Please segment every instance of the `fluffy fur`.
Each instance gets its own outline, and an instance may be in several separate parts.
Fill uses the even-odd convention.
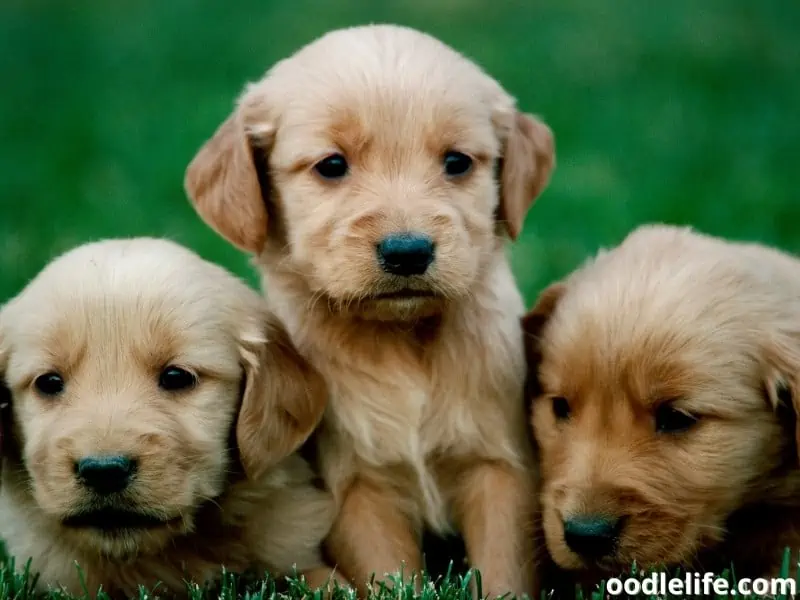
[[[115,597],[133,597],[140,586],[160,585],[160,593],[185,591],[184,578],[201,583],[216,574],[222,565],[233,571],[268,569],[277,575],[290,574],[294,564],[318,586],[330,573],[322,561],[320,544],[333,522],[335,507],[331,495],[314,486],[312,469],[293,451],[306,439],[322,417],[326,401],[325,385],[319,374],[297,353],[282,326],[266,310],[261,296],[227,272],[172,242],[144,238],[102,241],[78,247],[54,260],[0,311],[0,372],[11,400],[3,415],[3,466],[0,496],[0,534],[20,568],[30,556],[41,587],[62,587],[75,595],[82,593],[75,561],[83,569],[89,590],[101,589]],[[129,488],[109,496],[98,495],[81,483],[75,464],[81,457],[128,454],[139,462]],[[103,531],[92,526],[69,526],[69,518],[98,509],[132,510],[160,521],[151,527]],[[159,384],[162,372],[174,365],[195,376],[195,382],[185,389],[169,390]],[[49,395],[38,388],[37,379],[50,372],[63,378],[63,391]]]
[[[424,526],[440,533],[456,530],[463,535],[471,564],[482,570],[485,592],[529,592],[532,588],[532,557],[525,521],[533,499],[521,397],[525,374],[519,319],[525,310],[504,253],[504,239],[517,237],[529,208],[548,183],[554,163],[553,135],[537,117],[517,111],[514,99],[476,65],[431,36],[400,26],[376,25],[332,31],[271,68],[261,80],[246,87],[233,112],[187,166],[186,190],[201,218],[232,243],[255,256],[272,307],[286,324],[295,343],[325,376],[332,394],[317,441],[321,469],[338,502],[339,516],[326,546],[336,563],[364,591],[369,575],[420,569],[420,535]],[[385,235],[405,231],[423,232],[435,240],[435,261],[424,275],[403,278],[384,274],[376,257],[376,245]],[[323,178],[314,167],[337,152],[348,162],[348,174],[335,180]],[[473,167],[461,176],[447,176],[443,165],[449,150],[470,156]]]
[[[528,395],[532,404],[531,423],[541,458],[543,528],[547,546],[556,565],[588,579],[612,572],[628,572],[632,560],[645,567],[680,566],[697,571],[721,570],[734,562],[738,577],[777,575],[784,545],[800,548],[800,479],[797,468],[796,412],[800,396],[800,260],[758,244],[723,241],[685,228],[651,224],[635,230],[618,248],[601,253],[563,281],[548,286],[524,320],[530,373]],[[583,559],[565,544],[563,520],[583,514],[623,519],[616,550],[598,561]]]

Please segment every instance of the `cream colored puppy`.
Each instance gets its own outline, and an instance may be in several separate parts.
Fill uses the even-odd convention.
[[[420,535],[423,528],[463,534],[470,563],[481,570],[486,593],[532,593],[534,563],[526,519],[532,511],[531,468],[521,401],[525,368],[519,319],[525,309],[504,253],[505,238],[518,236],[529,208],[547,184],[555,161],[552,131],[536,117],[519,111],[512,96],[475,64],[431,36],[400,26],[375,25],[332,31],[272,67],[261,80],[246,87],[233,112],[194,157],[186,172],[186,190],[200,216],[230,242],[255,256],[271,306],[286,324],[296,345],[326,377],[332,395],[318,440],[320,466],[341,511],[326,546],[339,566],[365,592],[368,577],[397,571],[404,561],[406,573],[421,567]]]
[[[41,587],[62,587],[72,594],[82,593],[76,561],[90,590],[101,588],[114,597],[129,597],[142,585],[181,595],[186,589],[184,579],[202,583],[221,571],[268,570],[277,576],[290,573],[295,564],[317,586],[331,573],[322,562],[320,544],[335,517],[332,496],[314,486],[312,470],[293,451],[307,438],[320,419],[326,402],[325,386],[319,375],[299,356],[284,330],[265,308],[259,295],[226,271],[178,245],[161,239],[106,240],[81,246],[56,259],[0,311],[0,374],[11,399],[3,414],[3,465],[0,495],[0,535],[21,568],[30,557]]]

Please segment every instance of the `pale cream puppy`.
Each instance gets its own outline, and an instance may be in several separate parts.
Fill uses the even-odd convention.
[[[309,436],[323,414],[327,393],[320,375],[297,353],[282,326],[267,311],[260,295],[226,271],[171,241],[141,238],[100,241],[80,246],[55,259],[0,311],[0,371],[10,403],[3,411],[3,464],[0,494],[0,534],[21,569],[30,557],[33,571],[40,573],[39,588],[62,587],[72,594],[82,594],[77,562],[91,591],[101,588],[115,598],[138,594],[137,587],[159,585],[159,593],[185,593],[184,578],[201,584],[225,566],[229,571],[269,570],[276,576],[290,574],[295,565],[317,586],[331,574],[322,561],[320,544],[334,520],[333,496],[313,485],[314,473],[293,451]]]
[[[341,509],[326,547],[340,568],[365,592],[367,579],[404,568],[407,574],[421,566],[420,535],[423,528],[463,534],[471,565],[481,570],[486,594],[533,593],[534,560],[528,521],[535,498],[522,401],[525,367],[519,319],[525,309],[504,252],[505,237],[517,238],[529,207],[547,186],[554,163],[553,133],[539,119],[516,109],[514,98],[478,66],[433,37],[405,27],[374,25],[332,31],[272,67],[261,80],[247,86],[233,111],[195,156],[186,172],[186,190],[200,216],[231,243],[254,255],[272,308],[286,324],[296,345],[326,377],[332,395],[317,441],[322,472]]]

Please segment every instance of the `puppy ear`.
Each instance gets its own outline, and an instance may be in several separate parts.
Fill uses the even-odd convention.
[[[242,337],[241,355],[246,379],[236,429],[236,438],[241,462],[247,477],[257,480],[270,467],[299,448],[304,443],[319,424],[327,404],[327,387],[321,375],[298,352],[283,325],[271,316],[267,316],[257,331],[246,332]]]
[[[534,305],[521,319],[522,327],[525,336],[526,346],[534,345],[538,344],[540,333],[546,323],[552,315],[558,303],[563,296],[566,290],[566,284],[563,282],[555,282],[546,287],[539,295]]]
[[[800,462],[800,331],[795,334],[770,343],[765,352],[766,358],[764,384],[768,400],[782,422],[793,430],[795,449]]]
[[[261,127],[257,132],[246,130],[241,105],[218,128],[214,134],[199,150],[186,169],[184,180],[185,191],[198,214],[216,232],[231,243],[244,251],[258,254],[263,248],[267,236],[268,214],[266,205],[268,190],[267,178],[259,176],[267,167],[265,158],[274,133],[272,127]]]
[[[542,291],[533,307],[521,318],[521,322],[524,338],[524,345],[528,372],[525,395],[528,400],[540,395],[537,367],[541,359],[541,353],[540,338],[542,330],[554,312],[558,303],[566,291],[566,284],[562,282],[557,282],[551,284]]]
[[[515,240],[520,234],[528,211],[547,186],[555,166],[555,145],[553,133],[549,127],[535,116],[515,111],[514,118],[506,137],[500,167],[500,194],[499,217],[504,224],[511,239]]]

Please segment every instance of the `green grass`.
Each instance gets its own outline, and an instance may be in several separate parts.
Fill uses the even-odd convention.
[[[204,586],[187,582],[186,592],[190,600],[209,600],[213,598],[223,600],[242,598],[249,600],[261,600],[310,598],[322,600],[322,593],[318,590],[312,590],[297,576],[288,577],[278,582],[267,574],[262,578],[241,576],[221,570],[218,584]],[[411,583],[404,579],[399,572],[386,582],[377,584],[372,597],[376,600],[411,600],[416,597],[422,600],[459,600],[468,598],[471,581],[481,576],[477,572],[451,576],[449,572],[435,582],[423,575],[422,593],[418,597]],[[12,563],[9,567],[0,569],[0,597],[4,600],[78,600],[57,590],[36,594],[33,590],[37,577],[26,568],[14,572]],[[335,586],[331,600],[357,600],[353,590]],[[153,600],[158,597],[158,585],[151,590],[141,588],[135,600]],[[93,591],[86,589],[80,600],[93,598]],[[111,600],[100,590],[97,594],[97,600]]]
[[[174,238],[256,283],[244,257],[200,223],[181,190],[183,171],[193,154],[231,108],[245,81],[259,77],[271,63],[332,27],[388,20],[425,29],[473,57],[516,95],[522,108],[541,114],[557,135],[558,165],[550,187],[530,213],[523,236],[511,249],[514,271],[529,304],[544,285],[566,274],[600,246],[617,243],[635,225],[653,220],[692,225],[716,235],[760,241],[800,252],[798,162],[800,155],[800,6],[796,0],[614,0],[411,0],[315,2],[311,0],[138,0],[134,2],[90,0],[4,0],[0,5],[0,240],[0,303],[16,293],[52,256],[78,243],[110,236],[156,235]],[[23,580],[3,571],[0,598],[26,598]],[[461,598],[459,582],[441,587],[438,597]]]
[[[324,596],[321,591],[309,588],[302,579],[296,576],[287,577],[279,581],[266,574],[262,577],[242,576],[224,570],[220,572],[219,581],[211,585],[203,585],[187,582],[186,590],[189,600],[296,600],[300,599],[323,600]],[[472,600],[473,585],[481,598],[487,596],[483,593],[480,572],[475,570],[469,570],[462,574],[456,574],[451,568],[440,577],[433,579],[422,573],[421,593],[417,593],[413,583],[399,571],[385,581],[374,584],[368,600]],[[0,599],[9,600],[112,600],[101,590],[89,590],[84,587],[84,593],[77,597],[55,590],[37,593],[33,591],[37,577],[26,568],[17,571],[13,570],[13,562],[0,568]],[[577,600],[602,600],[609,597],[602,582],[593,590],[576,589],[569,595]],[[795,581],[800,581],[800,567],[791,568],[792,562],[788,548],[784,554],[780,578],[794,577]],[[326,600],[357,600],[354,590],[336,585]],[[158,585],[151,589],[141,588],[137,596],[133,596],[130,600],[159,600]],[[684,596],[658,596],[654,594],[639,594],[634,596],[622,595],[618,598],[638,598],[644,600],[660,600],[664,598],[679,598]],[[735,596],[742,600],[761,598],[773,598],[777,600],[789,600],[789,594],[760,596],[743,594]],[[731,589],[735,589],[737,579],[733,569],[720,574],[722,578],[728,581]],[[642,579],[648,573],[638,572],[634,564],[628,577]],[[543,591],[540,600],[546,600],[553,597],[551,593]],[[681,573],[676,571],[675,576],[681,577]]]

